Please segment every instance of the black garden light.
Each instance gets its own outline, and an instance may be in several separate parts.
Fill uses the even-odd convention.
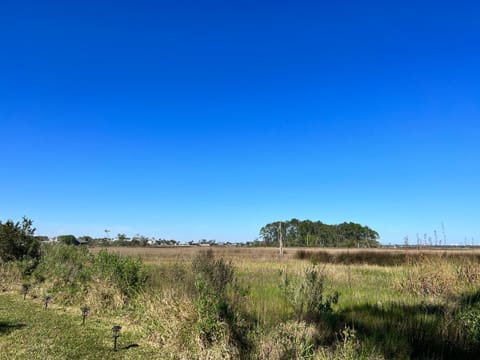
[[[26,283],[25,282],[22,286],[23,298],[24,301],[26,298],[26,296],[30,288],[30,284]]]
[[[120,335],[121,326],[117,325],[116,325],[112,327],[113,336],[114,340],[114,351],[117,351],[117,340]]]
[[[84,306],[82,308],[81,306],[82,318],[82,325],[86,324],[85,323],[85,320],[88,315],[89,309],[88,307]]]
[[[49,301],[50,302],[52,298],[50,295],[46,295],[44,299],[45,309],[47,309],[48,305]]]

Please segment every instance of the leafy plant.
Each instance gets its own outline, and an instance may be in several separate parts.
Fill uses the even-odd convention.
[[[224,338],[227,333],[230,343],[234,345],[240,353],[250,350],[251,345],[247,335],[248,329],[240,313],[238,305],[246,294],[246,290],[237,284],[234,274],[234,268],[231,262],[225,262],[222,258],[216,259],[212,250],[199,253],[192,261],[192,270],[196,278],[195,283],[197,294],[196,298],[194,302],[198,313],[198,320],[197,325],[200,338],[204,346],[208,347],[214,344],[218,339]]]
[[[45,290],[61,295],[56,297],[67,303],[83,300],[88,294],[98,292],[102,296],[113,297],[112,293],[117,293],[125,303],[143,289],[147,280],[147,271],[141,260],[122,256],[105,251],[101,251],[96,255],[92,254],[86,247],[78,247],[56,244],[45,248],[45,253],[33,275],[37,282],[42,284]],[[111,301],[103,300],[98,303],[107,306]]]
[[[38,259],[40,256],[40,242],[34,236],[35,228],[32,227],[33,222],[29,218],[23,217],[21,222],[13,222],[12,220],[8,220],[4,223],[0,222],[0,259],[4,261],[20,260],[25,259]]]
[[[305,269],[303,277],[296,281],[288,280],[288,274],[285,273],[285,280],[281,285],[285,299],[292,307],[298,321],[302,320],[317,321],[332,313],[332,305],[338,302],[339,292],[329,295],[325,295],[324,290],[325,274],[315,266]]]

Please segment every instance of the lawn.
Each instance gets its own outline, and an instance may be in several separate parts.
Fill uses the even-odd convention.
[[[159,352],[146,344],[138,335],[127,327],[123,328],[118,339],[118,351],[114,354],[113,347],[113,338],[111,329],[113,325],[123,323],[121,318],[102,318],[93,314],[86,319],[85,325],[82,325],[81,309],[65,308],[51,303],[46,310],[42,302],[28,298],[24,301],[20,294],[0,294],[0,359],[103,359],[107,358],[130,359],[158,358]]]

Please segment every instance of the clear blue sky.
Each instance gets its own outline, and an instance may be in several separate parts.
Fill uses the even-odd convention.
[[[473,1],[174,1],[81,1],[3,1],[0,6],[0,219],[20,219],[23,214],[34,220],[38,234],[53,235],[66,234],[103,236],[105,231],[187,240],[252,241],[265,223],[294,217],[333,223],[353,220],[379,231],[383,243],[402,243],[405,234],[415,243],[416,233],[432,235],[444,222],[448,242],[480,241],[480,66],[480,3]]]

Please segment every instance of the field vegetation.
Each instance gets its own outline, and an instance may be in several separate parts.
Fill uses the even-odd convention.
[[[113,354],[111,326],[122,325],[116,358],[205,359],[451,359],[480,357],[480,274],[479,253],[475,251],[321,249],[287,248],[283,257],[273,248],[198,247],[154,248],[92,248],[62,245],[43,246],[33,267],[30,257],[4,260],[0,264],[0,358],[36,359],[105,358]],[[80,312],[82,306],[90,308],[86,323],[82,326]]]

